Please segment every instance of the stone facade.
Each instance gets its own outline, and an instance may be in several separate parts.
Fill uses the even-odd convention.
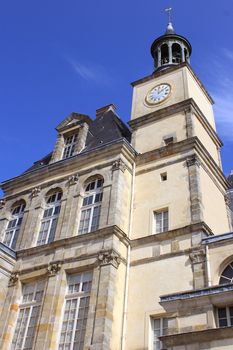
[[[15,349],[53,350],[58,349],[101,350],[158,350],[233,349],[232,318],[233,275],[229,277],[233,271],[233,237],[229,215],[229,207],[225,199],[229,185],[221,169],[220,153],[221,141],[216,133],[211,98],[187,62],[155,73],[134,83],[131,121],[132,139],[129,130],[116,115],[114,106],[110,105],[98,110],[94,121],[82,114],[73,113],[57,126],[58,137],[53,152],[21,175],[2,183],[4,195],[0,202],[0,326],[1,350]],[[171,95],[163,102],[152,105],[146,105],[145,96],[154,86],[166,83],[172,86]],[[70,141],[73,148],[69,157],[64,157],[64,149]],[[36,309],[38,313],[32,328],[32,316]],[[74,134],[78,136],[75,142],[68,138]],[[66,329],[67,313],[71,321]],[[219,317],[221,311],[226,317]],[[71,300],[76,303],[73,309]],[[13,250],[14,237],[16,242]]]

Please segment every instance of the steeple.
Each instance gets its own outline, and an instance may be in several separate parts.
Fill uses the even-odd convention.
[[[190,57],[192,50],[191,45],[187,39],[182,36],[176,34],[173,26],[171,17],[171,13],[172,7],[165,10],[168,14],[168,22],[165,34],[156,39],[153,43],[151,47],[151,52],[154,62],[155,71],[167,68],[171,66],[178,65],[184,62],[190,62]]]

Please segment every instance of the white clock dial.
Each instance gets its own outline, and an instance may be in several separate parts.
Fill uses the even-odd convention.
[[[168,98],[171,92],[171,88],[169,84],[165,84],[165,83],[163,84],[159,84],[149,91],[146,97],[146,102],[150,104],[157,104],[163,101]]]

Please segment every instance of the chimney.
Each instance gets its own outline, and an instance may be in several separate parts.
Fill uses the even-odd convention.
[[[116,109],[115,105],[113,104],[109,104],[109,105],[102,107],[96,110],[96,116],[97,120],[99,118],[105,113],[111,110],[114,112]]]

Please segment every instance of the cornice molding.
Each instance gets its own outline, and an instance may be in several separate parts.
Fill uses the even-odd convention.
[[[189,71],[207,98],[210,102],[212,104],[214,104],[214,102],[212,98],[192,68],[188,62],[183,62],[185,63],[182,63],[177,66],[171,67],[164,70],[158,71],[148,76],[142,78],[131,83],[131,84],[133,87],[144,83],[153,79],[159,77],[186,67]]]
[[[170,117],[180,112],[187,113],[185,112],[189,111],[193,112],[197,118],[205,128],[207,132],[217,147],[221,147],[223,144],[221,140],[209,122],[196,103],[192,97],[183,101],[160,109],[132,120],[128,123],[133,130],[164,118]]]
[[[47,253],[52,252],[56,249],[62,247],[66,248],[70,246],[74,246],[74,244],[83,243],[87,243],[91,241],[95,241],[101,239],[105,239],[112,235],[115,235],[127,248],[130,242],[126,235],[117,225],[106,227],[90,233],[84,234],[62,239],[56,240],[48,244],[29,248],[17,251],[16,253],[17,259],[23,258],[29,256],[37,256],[41,253]]]
[[[225,340],[229,338],[232,338],[233,331],[233,327],[226,327],[222,328],[216,328],[197,331],[192,332],[188,332],[170,335],[158,337],[163,342],[164,346],[169,347],[183,345],[185,345],[198,342],[199,344],[203,342],[205,343],[207,342],[223,340],[223,345]]]
[[[162,232],[160,233],[147,236],[141,237],[140,238],[131,240],[130,243],[132,248],[136,248],[140,246],[146,245],[155,242],[161,242],[169,239],[173,239],[176,237],[178,237],[189,234],[199,231],[203,231],[204,234],[208,237],[213,235],[213,234],[210,228],[203,222],[198,222],[200,223],[191,224],[177,229],[166,231],[168,232]]]
[[[201,142],[197,137],[192,137],[182,141],[171,144],[142,154],[137,155],[136,164],[138,166],[167,157],[177,154],[193,151],[195,153],[187,155],[187,161],[192,156],[194,156],[196,152],[199,157],[200,165],[203,161],[203,168],[206,164],[209,169],[210,169],[211,173],[223,187],[225,191],[230,186],[225,176],[220,168],[216,163],[204,146]]]
[[[79,169],[79,176],[81,176],[88,173],[94,169],[101,169],[107,166],[111,166],[114,158],[116,159],[121,154],[131,163],[133,163],[137,153],[126,139],[122,138],[110,143],[100,146],[95,149],[85,152],[85,151],[72,157],[46,165],[40,168],[3,182],[0,185],[5,193],[11,188],[14,187],[14,191],[17,187],[21,187],[25,184],[29,187],[25,190],[20,190],[12,195],[11,193],[5,196],[6,200],[17,197],[20,195],[25,194],[32,190],[35,186],[43,188],[54,182],[53,177],[59,182],[67,180],[67,177],[71,176],[77,173],[77,169]],[[103,164],[91,166],[92,159],[96,165],[96,160],[103,161]],[[90,163],[89,169],[81,170],[84,165],[85,166]],[[113,160],[106,162],[106,158],[108,160],[110,155],[113,159]],[[57,174],[61,174],[61,177],[57,178]]]

